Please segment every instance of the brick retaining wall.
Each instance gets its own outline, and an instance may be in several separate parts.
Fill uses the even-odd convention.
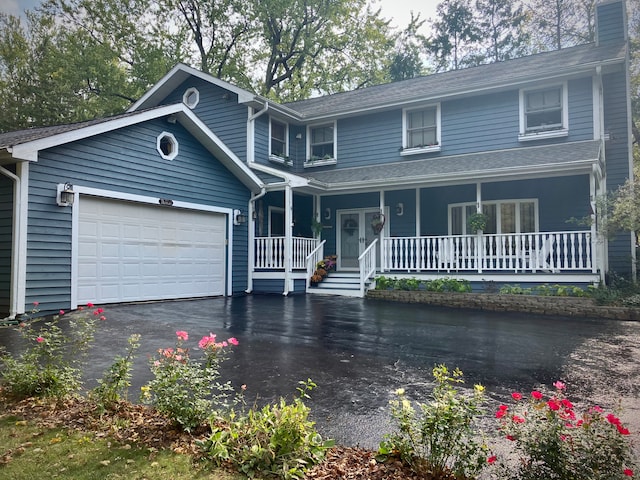
[[[545,315],[593,318],[601,318],[640,321],[640,309],[636,308],[603,306],[597,306],[591,298],[546,296],[470,293],[443,293],[420,291],[379,290],[369,290],[366,298],[409,303],[422,303],[437,306],[505,312],[521,312]]]

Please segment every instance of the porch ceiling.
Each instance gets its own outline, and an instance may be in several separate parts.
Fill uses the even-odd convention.
[[[318,172],[312,172],[305,175],[316,191],[359,190],[397,186],[422,186],[463,183],[502,179],[529,178],[539,176],[590,173],[599,160],[601,145],[600,141],[596,140],[503,150],[398,162],[388,164],[349,168]]]

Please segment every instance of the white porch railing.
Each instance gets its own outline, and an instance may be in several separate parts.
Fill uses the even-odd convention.
[[[318,262],[324,259],[324,246],[327,240],[323,240],[314,248],[306,258],[306,268],[307,272],[306,279],[306,289],[309,290],[311,283],[311,277],[314,273],[316,266]]]
[[[371,243],[359,257],[358,260],[359,264],[360,282],[360,296],[364,297],[365,291],[365,283],[368,278],[375,274],[377,268],[376,263],[376,247],[379,239],[374,239]]]
[[[254,267],[257,269],[285,269],[285,247],[286,237],[257,237],[255,240],[255,262]],[[293,237],[293,241],[291,257],[292,261],[292,269],[307,269],[307,256],[318,246],[318,240],[313,238]]]
[[[507,234],[409,237],[394,237],[384,238],[382,242],[382,271],[476,271],[553,272],[576,271],[586,271],[597,272],[596,254],[591,231],[567,231],[565,232],[551,232]]]

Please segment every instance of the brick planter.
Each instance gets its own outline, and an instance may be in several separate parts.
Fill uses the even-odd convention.
[[[477,293],[443,293],[419,291],[379,290],[370,290],[367,294],[367,298],[408,303],[416,303],[455,308],[504,312],[519,312],[543,315],[591,318],[599,318],[640,321],[640,308],[598,306],[589,298],[526,295],[493,294]]]

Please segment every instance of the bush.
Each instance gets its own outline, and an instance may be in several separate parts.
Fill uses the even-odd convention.
[[[540,391],[533,391],[527,400],[518,392],[511,393],[516,403],[512,408],[502,404],[496,413],[500,423],[500,431],[513,443],[518,458],[501,460],[494,462],[500,478],[518,480],[556,479],[561,480],[613,480],[633,476],[634,460],[629,437],[629,432],[615,415],[606,413],[597,405],[580,414],[564,395],[565,385],[559,381],[554,383],[555,393],[546,400]]]
[[[149,363],[154,378],[143,387],[141,400],[152,405],[161,413],[166,415],[178,426],[188,432],[204,424],[210,416],[230,408],[234,402],[230,397],[233,390],[230,382],[219,383],[219,367],[224,358],[224,352],[230,345],[237,345],[238,341],[234,337],[222,342],[216,342],[216,335],[203,336],[198,345],[203,354],[201,359],[193,359],[189,348],[183,347],[188,338],[187,332],[177,331],[176,348],[158,349],[159,356],[152,358]]]
[[[477,441],[483,437],[477,423],[482,413],[481,407],[484,402],[484,387],[476,384],[472,395],[460,393],[453,385],[463,382],[462,373],[458,368],[450,373],[446,366],[440,365],[433,368],[433,375],[436,382],[432,395],[432,401],[428,403],[418,404],[418,409],[406,398],[404,389],[399,389],[396,393],[398,398],[391,401],[391,415],[397,426],[397,431],[386,435],[378,450],[378,460],[383,461],[391,457],[398,457],[416,473],[426,475],[429,471],[433,478],[449,478],[445,475],[453,474],[458,478],[474,478],[487,464],[487,446]]]
[[[408,291],[423,290],[437,292],[454,292],[467,293],[472,291],[471,285],[468,280],[461,280],[449,278],[443,278],[426,281],[413,278],[409,279],[403,278],[399,279],[380,276],[376,278],[376,290],[397,290]]]
[[[128,389],[131,385],[131,373],[135,351],[139,348],[140,334],[133,334],[128,339],[128,349],[125,357],[117,356],[109,369],[98,382],[98,386],[91,392],[90,396],[101,408],[112,408],[119,400],[126,400]]]
[[[298,390],[300,394],[289,405],[283,398],[277,403],[267,405],[260,410],[251,409],[245,414],[238,415],[233,411],[225,421],[213,422],[211,437],[200,444],[209,459],[216,465],[230,464],[249,477],[253,477],[257,474],[273,476],[286,479],[303,478],[306,470],[323,459],[327,448],[333,446],[333,441],[323,441],[315,429],[315,423],[308,419],[310,409],[302,402],[316,385],[310,380],[306,380]]]
[[[81,366],[93,341],[98,319],[104,320],[102,307],[91,312],[80,306],[77,311],[68,313],[61,311],[49,321],[39,318],[20,323],[17,330],[27,344],[24,352],[17,356],[4,353],[0,360],[4,367],[0,375],[6,392],[17,400],[32,397],[52,397],[61,399],[75,393],[80,389],[82,373]],[[65,331],[60,327],[61,318],[66,318],[68,325]],[[37,315],[37,301],[31,314]],[[93,308],[93,304],[88,304],[86,308]]]

